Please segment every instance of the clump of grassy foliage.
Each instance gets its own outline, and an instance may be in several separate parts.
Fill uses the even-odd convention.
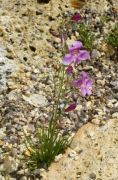
[[[26,144],[27,148],[30,153],[30,155],[28,163],[30,170],[34,170],[36,168],[45,167],[43,168],[48,168],[48,167],[54,160],[57,155],[64,152],[66,148],[70,145],[72,138],[71,139],[69,135],[63,135],[58,128],[58,122],[57,122],[63,113],[64,109],[64,107],[60,113],[59,108],[60,100],[64,94],[63,95],[64,76],[64,66],[61,66],[58,73],[58,79],[55,86],[55,95],[54,95],[56,99],[54,104],[50,120],[49,119],[49,123],[48,128],[44,127],[44,125],[39,128],[37,128],[35,137],[36,141],[37,142],[33,142],[24,132],[26,139]]]
[[[111,46],[116,49],[118,49],[118,24],[117,22],[115,26],[108,35],[106,39],[107,44]]]
[[[79,26],[78,30],[79,34],[79,41],[80,39],[83,43],[86,49],[91,50],[93,49],[93,45],[94,37],[92,33],[88,27],[89,26],[84,25],[86,24],[81,23]]]
[[[27,147],[30,153],[30,157],[28,163],[28,167],[29,165],[30,170],[34,170],[36,168],[42,168],[40,167],[48,168],[49,165],[54,161],[55,157],[56,156],[61,153],[64,153],[65,150],[69,145],[71,141],[70,141],[68,136],[62,136],[57,128],[54,127],[54,124],[53,126],[47,129],[46,129],[43,127],[37,129],[36,136],[37,142],[33,143],[27,136],[26,140],[27,138]]]

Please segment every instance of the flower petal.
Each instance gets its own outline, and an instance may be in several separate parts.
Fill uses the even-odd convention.
[[[89,77],[87,73],[83,71],[82,72],[81,74],[82,78],[88,78],[89,80]]]
[[[74,64],[76,65],[80,63],[81,61],[81,59],[79,59],[79,55],[77,54],[74,59]]]
[[[68,48],[69,52],[70,53],[75,50],[77,49],[80,50],[81,49],[83,45],[82,46],[82,42],[78,41],[74,41]]]
[[[62,62],[63,65],[67,65],[71,64],[73,60],[73,56],[70,54],[66,54],[63,59]]]
[[[92,94],[92,88],[88,88],[90,89],[87,89],[87,94],[90,95]]]
[[[91,87],[92,83],[93,82],[89,79],[87,79],[86,84],[87,87]]]
[[[90,95],[92,94],[92,81],[89,79],[86,84],[86,86],[87,94]]]
[[[81,74],[81,75],[80,79],[75,80],[72,82],[72,86],[76,87],[77,88],[78,87],[80,89],[82,96],[86,96],[87,94],[90,95],[92,94],[92,82],[87,73],[83,71]]]
[[[78,79],[80,80],[75,80],[72,82],[72,86],[76,87],[80,87],[82,83],[82,79]]]
[[[90,59],[90,55],[88,51],[84,50],[80,50],[79,52],[78,59],[83,60],[85,60]]]
[[[74,22],[78,22],[81,18],[81,15],[80,14],[76,12],[72,17],[71,20],[76,21]]]
[[[87,92],[86,88],[84,87],[80,87],[80,89],[82,96],[86,96]]]
[[[71,111],[75,109],[77,105],[75,103],[71,103],[65,110],[65,112],[67,112]]]
[[[70,64],[66,69],[66,73],[69,75],[73,73],[73,68]]]

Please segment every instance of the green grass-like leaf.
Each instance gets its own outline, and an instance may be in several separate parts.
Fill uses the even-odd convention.
[[[106,41],[108,44],[114,48],[118,48],[118,22],[108,35],[106,39]]]
[[[35,170],[33,169],[42,167],[47,168],[54,160],[57,155],[64,152],[65,150],[69,145],[71,141],[70,140],[69,136],[64,136],[60,135],[59,130],[52,126],[50,130],[43,127],[37,130],[36,139],[37,140],[36,143],[31,142],[31,140],[29,143],[29,140],[26,136],[27,142],[27,148],[28,146],[31,147],[27,149],[30,149],[30,157],[28,163],[28,167],[29,165],[30,170]]]
[[[79,41],[80,39],[83,43],[86,49],[91,50],[92,50],[93,46],[94,37],[90,30],[89,29],[85,24],[81,23],[79,26],[78,30],[79,34]]]

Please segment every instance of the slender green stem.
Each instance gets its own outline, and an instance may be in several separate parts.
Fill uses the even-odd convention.
[[[49,123],[48,134],[49,137],[50,135],[52,139],[54,132],[57,122],[58,116],[58,110],[61,97],[62,99],[62,94],[64,79],[64,66],[61,66],[60,69],[59,74],[58,78],[59,76],[59,81],[57,85],[58,87],[57,91],[58,90],[57,92],[56,90],[57,94],[57,98],[55,102],[55,104],[53,108],[52,116]],[[59,83],[59,87],[58,85]]]

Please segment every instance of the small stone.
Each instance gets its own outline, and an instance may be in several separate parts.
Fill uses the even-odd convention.
[[[13,83],[15,82],[7,82],[7,84],[10,90],[11,89],[12,90],[17,89],[17,85],[15,84]]]
[[[0,176],[0,180],[5,180],[5,179],[1,174]]]
[[[25,101],[26,101],[30,104],[35,106],[36,107],[43,107],[47,105],[47,98],[46,100],[45,96],[37,94],[33,94],[28,97],[24,95],[22,96]]]
[[[27,78],[30,78],[31,76],[31,72],[27,72],[26,75]]]
[[[40,171],[40,176],[44,179],[46,179],[46,173],[45,169],[41,168]]]
[[[27,180],[27,178],[28,177],[24,176],[19,179],[21,180]]]
[[[30,80],[36,81],[37,79],[36,75],[34,74],[32,74],[30,78],[32,79]]]
[[[100,120],[98,119],[92,119],[92,123],[98,125],[100,124]]]
[[[112,108],[113,108],[113,106],[112,102],[108,102],[107,105],[107,107]]]
[[[11,152],[12,156],[17,156],[18,151],[17,148],[12,148]]]
[[[40,73],[39,72],[39,69],[34,69],[33,73],[36,74]]]
[[[24,152],[24,156],[25,155],[28,157],[30,157],[31,154],[29,150],[25,150]]]
[[[0,146],[3,146],[4,143],[1,139],[0,142]]]
[[[93,58],[91,59],[96,59],[100,58],[101,55],[99,51],[95,49],[93,49],[91,57]]]
[[[13,101],[17,100],[19,91],[16,90],[18,89],[10,91],[8,95],[7,96],[9,100],[15,100]]]
[[[21,144],[19,145],[20,151],[21,153],[25,152],[26,147],[25,144]]]
[[[77,156],[75,156],[74,159],[76,161],[80,158]]]
[[[68,155],[70,158],[75,158],[77,155],[76,151],[72,150],[71,151]]]
[[[16,171],[18,167],[18,164],[15,159],[7,155],[6,156],[4,160],[3,168],[3,172],[4,171],[8,173],[10,173]]]
[[[6,135],[4,131],[6,130],[3,128],[1,128],[0,131],[0,139],[4,139],[4,138]]]
[[[76,109],[77,111],[81,111],[83,108],[83,106],[79,104],[80,105],[77,105]]]
[[[4,31],[2,27],[0,25],[0,35],[1,37],[4,36]]]
[[[118,102],[114,104],[114,108],[115,106],[117,109],[118,105]]]
[[[96,179],[96,174],[95,173],[91,173],[89,176],[90,179]]]
[[[55,162],[57,162],[61,159],[63,155],[61,154],[59,154],[59,155],[55,157]]]
[[[118,112],[112,114],[112,118],[118,118]]]
[[[90,165],[90,161],[86,160],[85,162],[84,160],[84,166],[88,168]]]
[[[20,170],[16,173],[19,175],[24,175],[25,173],[24,169]]]
[[[16,56],[14,52],[7,52],[6,57],[9,59],[14,59]]]
[[[92,102],[90,101],[88,101],[86,105],[87,107],[87,109],[91,109]]]
[[[87,131],[86,134],[87,132],[87,137],[92,138],[90,139],[95,139],[95,133],[92,131]]]
[[[103,126],[106,124],[106,121],[102,120],[101,122],[100,120],[100,125]]]
[[[84,151],[81,149],[80,150],[80,146],[79,148],[78,146],[73,149],[79,154],[80,154]]]
[[[34,172],[35,175],[40,175],[41,171],[40,173],[40,169],[35,169]]]

